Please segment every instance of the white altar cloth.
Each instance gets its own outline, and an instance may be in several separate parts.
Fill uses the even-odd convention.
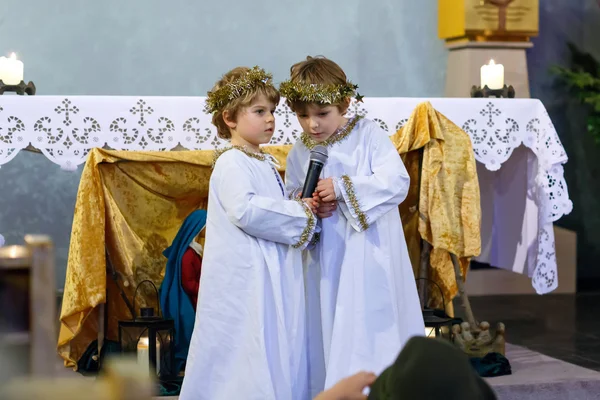
[[[391,135],[404,124],[417,104],[429,100],[435,108],[467,132],[471,138],[478,166],[482,204],[482,254],[478,259],[494,266],[526,274],[532,278],[532,285],[539,294],[551,292],[558,286],[558,280],[552,223],[573,209],[562,172],[567,156],[543,104],[536,99],[384,98],[365,98],[363,103],[352,102],[349,115],[360,114],[377,122]],[[84,162],[91,148],[105,146],[119,150],[170,150],[179,145],[188,149],[206,150],[224,147],[227,143],[219,139],[208,115],[203,113],[205,97],[60,96],[22,96],[0,95],[0,166],[7,163],[29,145],[38,149],[50,160],[66,170],[74,170]],[[283,100],[277,111],[277,127],[271,145],[293,144],[301,131],[294,115]]]

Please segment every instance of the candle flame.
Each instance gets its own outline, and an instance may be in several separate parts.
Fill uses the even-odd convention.
[[[12,52],[9,57],[10,59],[15,60],[17,59],[16,53]]]
[[[489,62],[489,65],[495,65],[495,62],[492,58]]]

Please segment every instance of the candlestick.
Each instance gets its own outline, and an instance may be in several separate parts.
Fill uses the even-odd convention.
[[[21,80],[19,84],[15,85],[11,85],[5,84],[0,78],[0,95],[2,95],[6,92],[16,92],[17,95],[26,95],[24,94],[32,95],[36,95],[36,88],[33,82],[30,81],[29,83],[25,84],[25,82]]]
[[[508,86],[504,85],[502,89],[490,89],[487,85],[482,88],[474,85],[471,90],[471,98],[486,98],[490,97],[503,98],[515,98],[515,90],[512,85]]]
[[[502,89],[504,86],[504,66],[501,64],[496,64],[492,58],[488,64],[481,67],[481,87],[488,86],[490,89],[495,90]]]

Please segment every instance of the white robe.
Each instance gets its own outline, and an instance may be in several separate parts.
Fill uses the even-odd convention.
[[[411,336],[424,336],[424,324],[414,276],[409,257],[399,214],[398,206],[406,197],[409,185],[409,176],[397,152],[386,133],[372,121],[362,119],[347,137],[329,146],[329,156],[321,177],[325,178],[334,177],[336,190],[341,196],[334,216],[321,220],[320,242],[305,255],[308,324],[309,366],[312,395],[361,370],[374,371],[377,375],[392,364],[403,346]],[[299,140],[287,156],[286,185],[291,192],[302,186],[308,167],[310,150]],[[353,191],[344,185],[343,174],[352,182]],[[358,210],[352,205],[353,194],[357,200]],[[364,229],[364,221],[368,221],[368,229]]]
[[[316,218],[301,204],[284,196],[285,186],[270,161],[257,160],[236,149],[232,149],[219,156],[210,179],[206,237],[197,312],[180,400],[228,400],[240,398],[262,400],[308,400],[304,290],[301,250],[307,243],[296,249],[290,246],[301,242],[301,237],[311,240],[316,227]]]

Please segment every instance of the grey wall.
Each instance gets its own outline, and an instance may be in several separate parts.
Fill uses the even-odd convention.
[[[2,0],[0,11],[0,56],[14,50],[25,63],[25,79],[35,81],[39,95],[204,95],[218,77],[233,66],[258,64],[272,71],[277,81],[286,79],[290,65],[309,55],[323,54],[338,62],[353,81],[361,86],[361,93],[368,96],[439,96],[443,94],[446,52],[437,35],[437,2],[433,0],[416,1],[412,0],[268,0],[257,2],[238,0],[189,1],[179,0]],[[73,211],[81,169],[76,173],[65,172],[39,154],[21,152],[14,160],[0,168],[0,231],[9,243],[20,243],[24,234],[38,232],[52,234],[57,246],[57,283],[63,286]]]

